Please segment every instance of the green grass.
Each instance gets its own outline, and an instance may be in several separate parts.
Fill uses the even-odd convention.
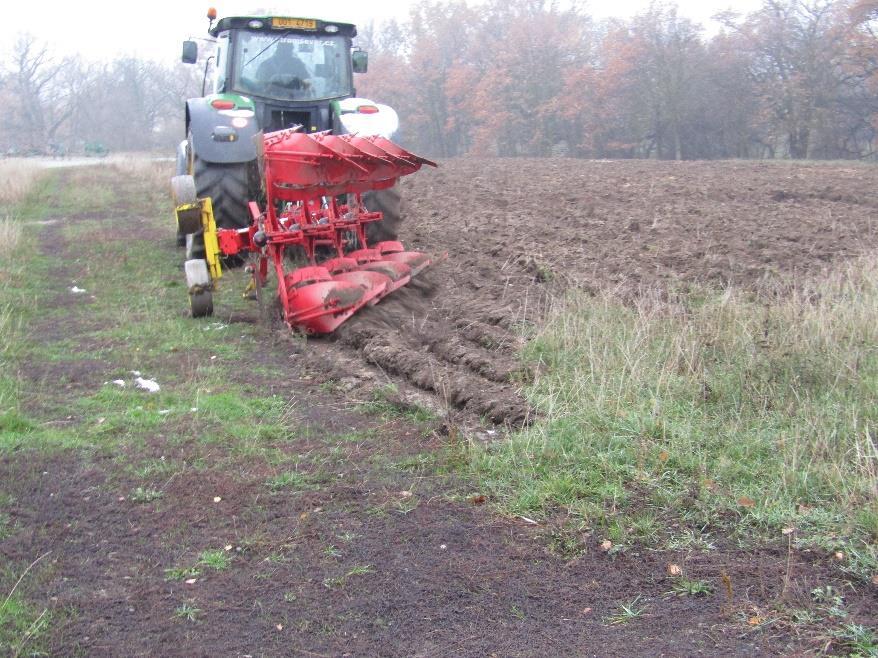
[[[849,656],[862,657],[874,657],[878,656],[878,637],[874,630],[858,624],[852,623],[845,624],[833,634],[836,641],[847,653]]]
[[[680,578],[674,582],[671,590],[668,594],[680,596],[705,596],[713,592],[713,588],[708,582],[699,580],[691,580],[684,578]]]
[[[131,501],[137,503],[145,503],[152,502],[163,497],[163,492],[154,489],[141,487],[139,486],[133,490],[130,496]]]
[[[9,650],[9,655],[44,655],[43,645],[52,625],[53,613],[47,608],[27,600],[22,591],[27,585],[26,579],[32,579],[36,572],[32,569],[49,553],[44,553],[19,574],[7,568],[0,575],[0,648]]]
[[[48,183],[47,179],[41,179],[31,185],[36,187],[21,203],[3,212],[10,211],[10,216],[4,216],[0,230],[4,243],[0,257],[0,447],[5,443],[10,435],[36,432],[35,424],[22,413],[20,406],[20,383],[17,376],[17,367],[22,355],[26,334],[25,327],[33,318],[33,301],[37,290],[29,285],[31,275],[39,281],[41,265],[37,256],[36,243],[30,232],[24,230],[21,217],[28,206],[37,203],[41,193]],[[29,276],[25,277],[25,262]]]
[[[194,605],[194,602],[186,602],[175,608],[174,615],[176,618],[190,622],[196,622],[202,611]]]
[[[52,624],[52,617],[47,609],[40,610],[15,593],[8,599],[4,596],[0,597],[0,648],[6,648],[11,656],[26,655],[45,655],[42,649],[42,641]]]
[[[344,574],[339,576],[332,577],[328,577],[323,580],[323,584],[327,589],[331,589],[344,586],[351,578],[363,576],[375,573],[375,569],[370,565],[359,565],[353,567]]]
[[[638,604],[641,597],[638,596],[634,599],[627,603],[620,604],[617,612],[606,619],[607,623],[611,625],[618,625],[627,623],[643,615],[647,607]]]
[[[469,449],[469,467],[508,513],[547,518],[555,514],[568,515],[618,541],[659,542],[667,532],[668,518],[705,532],[719,527],[740,537],[779,537],[782,527],[796,526],[798,541],[827,547],[844,546],[849,559],[844,567],[865,576],[875,569],[878,407],[878,260],[868,258],[822,280],[799,283],[796,289],[767,290],[760,293],[695,291],[665,300],[647,297],[625,306],[610,295],[595,297],[573,295],[560,305],[530,343],[524,357],[535,372],[541,373],[527,391],[538,412],[535,422],[506,441]]]
[[[232,562],[232,556],[227,552],[221,549],[204,550],[200,555],[198,565],[207,568],[219,571],[229,568]]]
[[[22,386],[17,372],[27,351],[27,328],[36,316],[35,300],[47,269],[47,261],[38,254],[34,232],[26,229],[24,223],[46,206],[45,197],[57,188],[56,177],[36,174],[29,180],[23,181],[15,196],[22,199],[17,204],[3,205],[0,220],[0,365],[0,455],[30,440],[63,444],[66,440],[62,433],[46,427],[37,420],[28,416],[22,409]],[[10,571],[0,581],[6,587],[0,590],[0,653],[11,655],[45,655],[43,644],[52,625],[53,615],[46,608],[29,601],[23,592],[24,583]],[[3,510],[0,514],[0,541],[16,530]],[[12,500],[0,491],[0,499],[3,509],[11,506]]]
[[[370,565],[360,565],[352,568],[347,572],[346,576],[349,577],[367,575],[371,574],[375,572],[374,568]]]
[[[175,567],[165,570],[165,579],[169,581],[181,581],[196,578],[202,574],[197,567]]]
[[[288,471],[279,474],[268,479],[265,483],[267,487],[273,491],[278,491],[284,489],[292,489],[298,491],[314,489],[316,485],[312,483],[308,475],[293,471]]]

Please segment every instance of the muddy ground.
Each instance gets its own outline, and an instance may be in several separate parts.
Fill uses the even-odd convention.
[[[403,181],[405,225],[402,236],[408,247],[448,256],[418,289],[406,290],[345,326],[338,340],[377,365],[422,389],[433,390],[446,408],[464,410],[497,423],[519,425],[530,413],[516,392],[525,377],[515,357],[521,328],[538,322],[553,298],[573,284],[590,292],[609,289],[623,299],[649,288],[680,289],[692,284],[756,286],[765,279],[779,276],[794,279],[869,250],[878,244],[878,172],[873,167],[744,162],[684,162],[466,159],[445,163],[437,170],[427,168]]]
[[[527,418],[516,354],[520,325],[537,322],[552,296],[572,282],[592,290],[614,288],[622,297],[638,287],[706,282],[753,285],[766,274],[804,275],[875,247],[878,168],[773,164],[461,160],[406,179],[407,219],[402,237],[410,247],[450,255],[428,278],[358,318],[332,339],[302,343],[276,338],[267,326],[265,343],[243,357],[230,386],[268,389],[288,399],[308,431],[293,432],[282,449],[312,457],[302,471],[320,486],[269,491],[264,482],[274,471],[269,464],[157,434],[129,448],[128,460],[166,459],[185,466],[159,483],[163,496],[146,504],[131,501],[131,490],[145,483],[119,467],[119,456],[105,453],[7,454],[0,463],[3,493],[16,502],[10,512],[16,532],[0,541],[0,557],[19,570],[49,551],[25,589],[30,600],[53,611],[55,620],[47,647],[52,655],[309,656],[746,656],[815,654],[832,645],[819,626],[782,621],[777,609],[809,608],[813,587],[832,585],[845,592],[849,612],[859,623],[876,623],[876,588],[848,584],[827,555],[777,546],[744,550],[717,536],[715,550],[638,548],[612,555],[600,549],[601,537],[582,537],[584,552],[566,556],[552,543],[552,529],[498,514],[471,484],[454,474],[458,425],[488,430],[492,423],[515,425]],[[371,414],[350,402],[385,381],[419,394],[447,413],[423,422]],[[64,325],[49,320],[30,329],[45,344],[90,345],[97,327],[86,304],[71,304]],[[159,236],[166,220],[127,206],[99,204],[86,218],[106,223],[108,241],[123,239],[112,227],[124,223],[136,237]],[[53,293],[61,304],[71,281],[89,257],[90,244],[70,244],[53,224],[42,228],[58,258]],[[103,351],[100,358],[67,362],[65,396],[92,390],[125,365]],[[68,422],[61,397],[53,405],[42,397],[57,369],[35,361],[20,373],[32,392],[24,402],[47,422]],[[201,550],[230,547],[231,567],[201,574],[193,584],[166,579],[166,569],[192,563]],[[667,568],[673,562],[714,587],[708,596],[674,596]],[[112,185],[125,197],[147,183],[100,175],[92,185]],[[634,603],[645,611],[626,623],[612,623],[622,604]],[[208,356],[168,354],[165,365],[171,371]],[[282,381],[258,374],[269,363],[286,363]],[[184,601],[199,610],[194,622],[176,614]],[[170,235],[156,249],[174,250]]]

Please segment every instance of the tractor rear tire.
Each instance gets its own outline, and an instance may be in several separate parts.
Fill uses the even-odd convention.
[[[240,163],[209,163],[199,158],[196,153],[193,157],[193,173],[198,198],[210,197],[214,218],[217,228],[237,229],[248,227],[251,223],[248,202],[258,198],[260,188],[256,160]],[[187,258],[200,258],[204,255],[203,237],[201,233],[187,236]],[[223,259],[224,264],[229,267],[237,267],[245,262],[243,256],[231,256]]]
[[[194,155],[193,170],[198,198],[211,197],[214,216],[218,228],[243,228],[250,225],[248,202],[257,198],[258,188],[256,181],[256,161],[240,163],[212,163],[206,162]]]
[[[363,203],[369,211],[380,211],[383,215],[383,220],[376,222],[372,222],[367,225],[366,237],[370,244],[387,240],[397,240],[402,218],[402,200],[398,185],[387,189],[368,192],[363,195]]]

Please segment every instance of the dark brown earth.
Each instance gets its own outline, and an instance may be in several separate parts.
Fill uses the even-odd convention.
[[[521,328],[539,321],[553,297],[571,284],[592,292],[609,289],[624,299],[648,288],[678,289],[693,284],[754,287],[767,277],[798,278],[873,249],[878,242],[878,170],[871,166],[744,162],[689,162],[466,159],[445,163],[437,170],[426,168],[402,181],[405,221],[403,235],[407,247],[450,256],[431,272],[422,288],[404,290],[347,324],[338,334],[338,340],[383,369],[439,396],[445,406],[516,426],[525,420],[529,411],[517,392],[525,377],[515,359]]]
[[[104,451],[43,456],[26,451],[1,458],[2,492],[17,502],[10,513],[17,531],[0,542],[0,557],[18,572],[46,552],[25,590],[29,599],[52,610],[56,620],[48,647],[53,655],[110,656],[729,656],[812,655],[832,646],[819,625],[791,624],[781,611],[814,606],[809,591],[829,584],[844,592],[851,619],[875,626],[876,588],[847,582],[827,555],[773,546],[744,550],[717,536],[715,550],[652,551],[647,546],[609,555],[599,547],[602,536],[576,537],[581,553],[565,554],[551,536],[556,529],[500,515],[470,482],[448,474],[462,457],[457,425],[475,426],[483,416],[499,423],[519,424],[529,411],[519,395],[518,326],[537,321],[552,295],[571,281],[594,290],[701,281],[752,285],[767,273],[802,275],[874,248],[878,171],[874,168],[746,163],[689,163],[467,160],[450,162],[405,181],[408,214],[402,237],[409,247],[450,254],[425,283],[405,289],[350,323],[333,340],[285,341],[265,326],[265,343],[245,357],[229,386],[268,390],[285,398],[307,431],[294,430],[281,448],[289,454],[309,455],[301,470],[320,486],[271,492],[264,484],[276,468],[223,447],[178,440],[193,428],[184,425],[155,434],[120,460],[166,459],[183,465],[172,477],[146,483],[164,492],[156,502],[134,503],[129,493],[145,483],[121,468],[119,455]],[[420,391],[448,414],[424,423],[369,414],[351,404],[381,381]],[[28,386],[26,406],[49,422],[67,422],[62,396],[47,400],[60,367],[36,362],[20,372]],[[31,328],[38,340],[88,345],[95,327],[85,304],[72,306],[66,325],[46,322]],[[65,362],[60,373],[67,396],[91,390],[122,364],[102,359]],[[201,550],[229,547],[230,569],[204,572],[192,585],[165,579],[165,569],[194,563]],[[165,220],[128,206],[98,209],[89,217],[117,227],[122,220],[134,235],[153,236]],[[89,260],[88,245],[55,242],[58,288],[45,292],[62,302],[67,281]],[[681,564],[689,578],[709,581],[715,591],[706,597],[672,596],[667,564]],[[208,356],[168,354],[165,366],[183,378]],[[644,614],[624,624],[609,623],[620,606],[636,600]],[[284,380],[268,379],[257,368],[270,363],[288,363]],[[201,610],[195,623],[173,613],[185,601]],[[117,185],[121,199],[136,192],[143,181]],[[155,249],[173,250],[170,230]],[[101,173],[93,184],[107,184],[111,175]],[[109,229],[105,240],[123,239]]]

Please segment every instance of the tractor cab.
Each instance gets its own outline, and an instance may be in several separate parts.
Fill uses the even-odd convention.
[[[356,35],[355,25],[310,19],[285,17],[225,17],[208,30],[215,40],[213,92],[217,95],[242,97],[251,101],[262,131],[269,132],[300,124],[306,132],[334,129],[331,102],[354,96],[353,73],[366,72],[368,55],[362,50],[352,50],[352,40]],[[183,61],[193,63],[197,58],[197,45],[192,41],[186,41],[183,50]]]

